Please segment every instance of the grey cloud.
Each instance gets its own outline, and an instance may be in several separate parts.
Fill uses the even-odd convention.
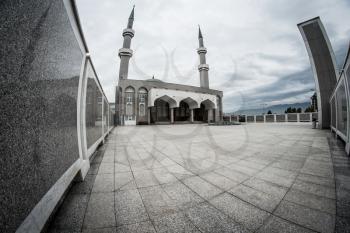
[[[129,70],[130,77],[137,79],[144,79],[154,74],[165,81],[193,85],[198,85],[199,81],[196,65],[198,60],[196,49],[198,45],[197,36],[197,23],[202,25],[205,43],[208,49],[207,60],[210,66],[209,76],[211,87],[224,91],[224,110],[229,111],[236,107],[257,106],[263,102],[286,101],[293,97],[307,101],[309,91],[314,85],[306,50],[296,25],[300,22],[320,15],[333,45],[338,64],[342,64],[347,48],[350,25],[344,22],[350,22],[350,3],[346,0],[275,1],[271,0],[224,0],[220,1],[200,0],[185,0],[163,1],[143,0],[125,1],[103,0],[77,0],[79,14],[88,45],[102,85],[110,102],[114,102],[114,86],[117,82],[119,65],[118,50],[123,44],[122,31],[125,27],[132,5],[136,3],[135,20],[135,36],[132,41],[132,47],[135,51]]]

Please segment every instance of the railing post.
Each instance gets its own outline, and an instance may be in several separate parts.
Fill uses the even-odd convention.
[[[256,115],[254,115],[254,123],[256,123]]]
[[[274,123],[278,122],[277,121],[277,118],[275,113],[274,115]]]
[[[247,120],[247,115],[245,115],[245,122],[248,123]]]
[[[230,115],[229,121],[232,122],[232,115]]]
[[[263,115],[264,123],[266,123],[266,115],[265,114]]]
[[[288,122],[288,114],[285,114],[285,122]]]
[[[310,122],[312,122],[312,113],[310,113]]]
[[[297,122],[300,122],[300,113],[297,113]]]

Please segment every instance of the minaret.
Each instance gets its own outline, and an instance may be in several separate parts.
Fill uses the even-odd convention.
[[[205,56],[207,52],[207,49],[204,47],[203,38],[200,27],[199,28],[199,33],[198,37],[199,41],[199,47],[197,50],[198,55],[199,53],[200,63],[198,67],[198,68],[200,75],[200,87],[205,88],[209,88],[209,81],[208,76],[209,66],[210,65],[206,64],[206,58]]]
[[[133,54],[133,52],[130,48],[131,42],[131,40],[136,32],[131,28],[133,27],[134,15],[134,6],[129,17],[128,21],[127,28],[123,30],[123,34],[122,34],[124,38],[123,46],[124,47],[119,50],[119,56],[121,60],[120,63],[119,75],[119,79],[127,79],[128,77],[128,73],[129,61]]]

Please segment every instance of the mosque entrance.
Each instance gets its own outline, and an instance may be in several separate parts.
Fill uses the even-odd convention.
[[[151,123],[164,122],[170,122],[170,112],[169,103],[161,99],[157,99],[155,102],[154,107],[151,107]]]
[[[179,106],[178,108],[174,108],[174,120],[177,121],[190,121],[190,111],[189,106],[186,102],[182,101],[181,101]]]
[[[207,122],[208,120],[208,110],[206,110],[204,105],[205,104],[201,103],[200,108],[194,109],[194,121],[198,121]]]

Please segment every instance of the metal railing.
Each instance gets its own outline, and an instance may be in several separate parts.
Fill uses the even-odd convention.
[[[318,116],[317,112],[313,112],[309,113],[296,113],[276,114],[254,115],[224,115],[224,121],[235,122],[257,123],[267,123],[288,122],[312,122],[314,118],[315,119],[317,120]]]

